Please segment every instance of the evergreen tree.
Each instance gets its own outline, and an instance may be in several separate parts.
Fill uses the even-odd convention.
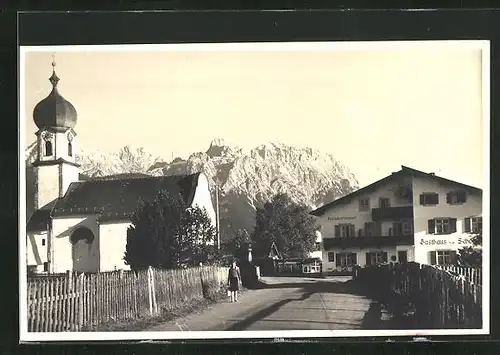
[[[224,254],[231,257],[231,259],[243,260],[247,260],[248,256],[248,248],[251,241],[249,233],[243,229],[238,229],[234,235],[230,236],[228,240],[224,243],[223,250]]]
[[[204,263],[212,262],[216,259],[215,246],[216,231],[205,209],[201,209],[197,206],[188,209],[180,195],[172,195],[169,191],[161,190],[152,202],[141,202],[131,218],[132,223],[127,232],[127,242],[124,260],[134,270],[142,269],[152,266],[158,268],[175,268],[198,265],[200,261]]]
[[[256,225],[252,237],[252,242],[257,257],[264,257],[269,251],[270,245],[274,242],[284,258],[306,258],[312,250],[313,252],[316,238],[315,234],[316,226],[314,219],[309,213],[307,207],[295,203],[285,194],[278,194],[270,201],[266,203],[262,208],[258,208],[256,214]]]

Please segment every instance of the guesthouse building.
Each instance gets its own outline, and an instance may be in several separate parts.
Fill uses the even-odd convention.
[[[478,188],[414,169],[403,166],[401,170],[356,191],[323,206],[311,212],[317,218],[322,238],[323,272],[351,271],[354,265],[362,266],[378,264],[414,261],[424,264],[449,264],[453,262],[459,249],[471,243],[470,239],[476,233],[482,233],[482,190]]]

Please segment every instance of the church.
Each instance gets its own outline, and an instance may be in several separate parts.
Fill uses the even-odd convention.
[[[128,268],[123,259],[125,253],[127,230],[130,225],[129,217],[136,209],[140,200],[147,201],[153,199],[160,190],[167,190],[182,197],[187,206],[205,208],[214,226],[218,229],[217,219],[209,188],[208,178],[202,173],[187,175],[164,176],[134,175],[126,174],[95,178],[84,178],[79,173],[79,167],[75,156],[77,137],[75,129],[77,122],[77,112],[74,106],[60,95],[57,85],[59,81],[55,71],[55,63],[52,63],[53,71],[50,79],[52,90],[49,95],[35,106],[33,113],[33,120],[38,129],[36,133],[36,157],[31,167],[34,175],[34,203],[32,216],[27,216],[26,236],[27,266],[29,271],[37,273],[63,273],[68,271],[89,272],[100,272],[124,269]]]

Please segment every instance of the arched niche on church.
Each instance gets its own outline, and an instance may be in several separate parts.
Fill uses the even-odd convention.
[[[89,229],[85,227],[80,227],[76,229],[75,229],[71,235],[70,240],[70,242],[74,245],[80,241],[84,241],[85,243],[90,244],[95,240],[93,232]]]

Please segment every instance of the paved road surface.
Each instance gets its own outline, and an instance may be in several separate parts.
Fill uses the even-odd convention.
[[[373,311],[374,303],[369,299],[355,293],[349,283],[350,277],[333,277],[325,279],[280,277],[262,279],[267,284],[263,289],[251,290],[240,296],[240,302],[236,303],[226,302],[216,304],[199,314],[193,314],[173,322],[158,325],[151,328],[146,331],[209,331],[232,330],[312,330],[367,329]]]

